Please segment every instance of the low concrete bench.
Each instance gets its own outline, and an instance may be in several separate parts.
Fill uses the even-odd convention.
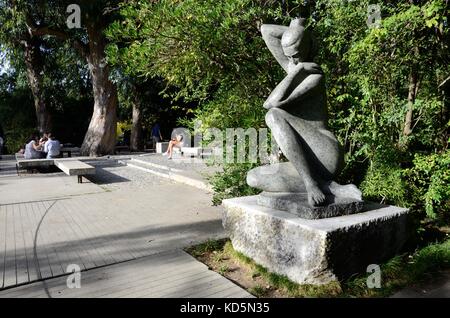
[[[202,155],[203,153],[203,149],[200,147],[181,147],[181,151],[182,155],[189,154],[187,155],[193,156],[197,156],[197,157]]]
[[[161,154],[167,151],[167,150],[169,143],[170,142],[159,142],[157,143],[156,144],[156,153],[160,153]]]
[[[82,183],[82,177],[88,175],[92,175],[96,173],[95,167],[92,166],[83,162],[76,160],[72,160],[68,161],[64,160],[55,160],[54,163],[56,167],[57,167],[65,173],[70,176],[76,175],[78,178],[78,183]]]
[[[48,167],[54,165],[54,159],[17,159],[16,167],[19,168],[26,169],[42,167]]]
[[[81,160],[72,159],[73,158],[55,159],[22,159],[16,156],[17,160],[16,167],[18,176],[19,174],[19,169],[42,168],[47,168],[53,165],[57,167],[66,174],[70,176],[74,175],[78,176],[78,183],[82,183],[82,177],[87,175],[91,175],[96,173],[95,167],[80,161],[83,160],[92,160],[92,158],[80,158]]]

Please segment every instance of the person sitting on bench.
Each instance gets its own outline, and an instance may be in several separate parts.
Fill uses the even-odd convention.
[[[53,133],[48,133],[47,135],[48,139],[45,144],[44,148],[44,152],[47,153],[46,159],[52,159],[60,157],[60,153],[61,147],[60,142],[57,140],[55,138],[52,134]]]
[[[27,159],[39,159],[43,158],[44,154],[42,150],[42,143],[40,143],[37,136],[36,135],[32,135],[28,140],[26,145],[25,147],[24,158]]]
[[[183,136],[181,135],[176,135],[176,138],[172,139],[169,143],[167,150],[163,155],[168,155],[168,159],[172,159],[173,152],[173,148],[176,147],[181,147]]]

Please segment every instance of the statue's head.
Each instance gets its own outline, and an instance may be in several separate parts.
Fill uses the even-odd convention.
[[[315,54],[315,49],[314,40],[312,35],[309,31],[305,29],[305,19],[299,18],[292,20],[288,29],[283,35],[281,41],[282,48],[284,53],[292,63],[297,64],[300,62],[312,62]]]

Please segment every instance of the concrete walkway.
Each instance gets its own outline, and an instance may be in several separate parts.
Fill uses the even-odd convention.
[[[174,252],[177,256],[168,266],[178,267],[177,260],[195,268],[191,274],[200,275],[204,282],[216,282],[212,284],[202,284],[202,289],[191,288],[196,280],[180,277],[180,285],[174,280],[167,281],[167,286],[177,291],[191,290],[193,295],[200,291],[206,296],[216,292],[226,297],[226,290],[232,291],[233,284],[221,276],[207,276],[213,274],[206,267],[180,250],[185,247],[211,239],[225,237],[221,223],[221,208],[211,206],[211,199],[208,193],[191,186],[180,184],[118,164],[114,161],[96,162],[97,174],[86,183],[79,185],[74,178],[60,173],[27,175],[19,177],[8,174],[0,176],[0,289],[5,289],[0,295],[27,296],[32,291],[38,295],[55,296],[59,295],[98,296],[91,288],[83,288],[75,292],[61,292],[68,272],[68,266],[74,264],[82,269],[84,286],[94,286],[99,277],[111,277],[105,280],[114,285],[117,277],[126,277],[129,270],[133,272],[139,268],[131,285],[147,286],[144,291],[135,296],[151,296],[160,295],[166,283],[163,279],[156,284],[156,279],[163,276],[167,267],[158,265],[164,260],[158,258]],[[106,293],[112,297],[121,291],[121,287],[117,286]],[[47,286],[55,286],[54,290],[45,292],[43,288]],[[11,164],[0,160],[0,169]],[[151,291],[155,283],[158,287],[158,294]],[[173,294],[169,292],[165,296],[169,297]],[[13,286],[24,285],[18,289]],[[245,295],[249,295],[238,288]]]

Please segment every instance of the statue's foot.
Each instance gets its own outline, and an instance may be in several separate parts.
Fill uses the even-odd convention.
[[[341,185],[333,181],[331,181],[331,182],[327,184],[328,191],[325,191],[332,194],[337,197],[348,198],[352,198],[361,201],[362,199],[362,192],[353,184]]]
[[[316,184],[313,184],[308,186],[307,185],[308,202],[310,206],[317,206],[321,205],[325,202],[326,198],[325,194],[324,194]]]

